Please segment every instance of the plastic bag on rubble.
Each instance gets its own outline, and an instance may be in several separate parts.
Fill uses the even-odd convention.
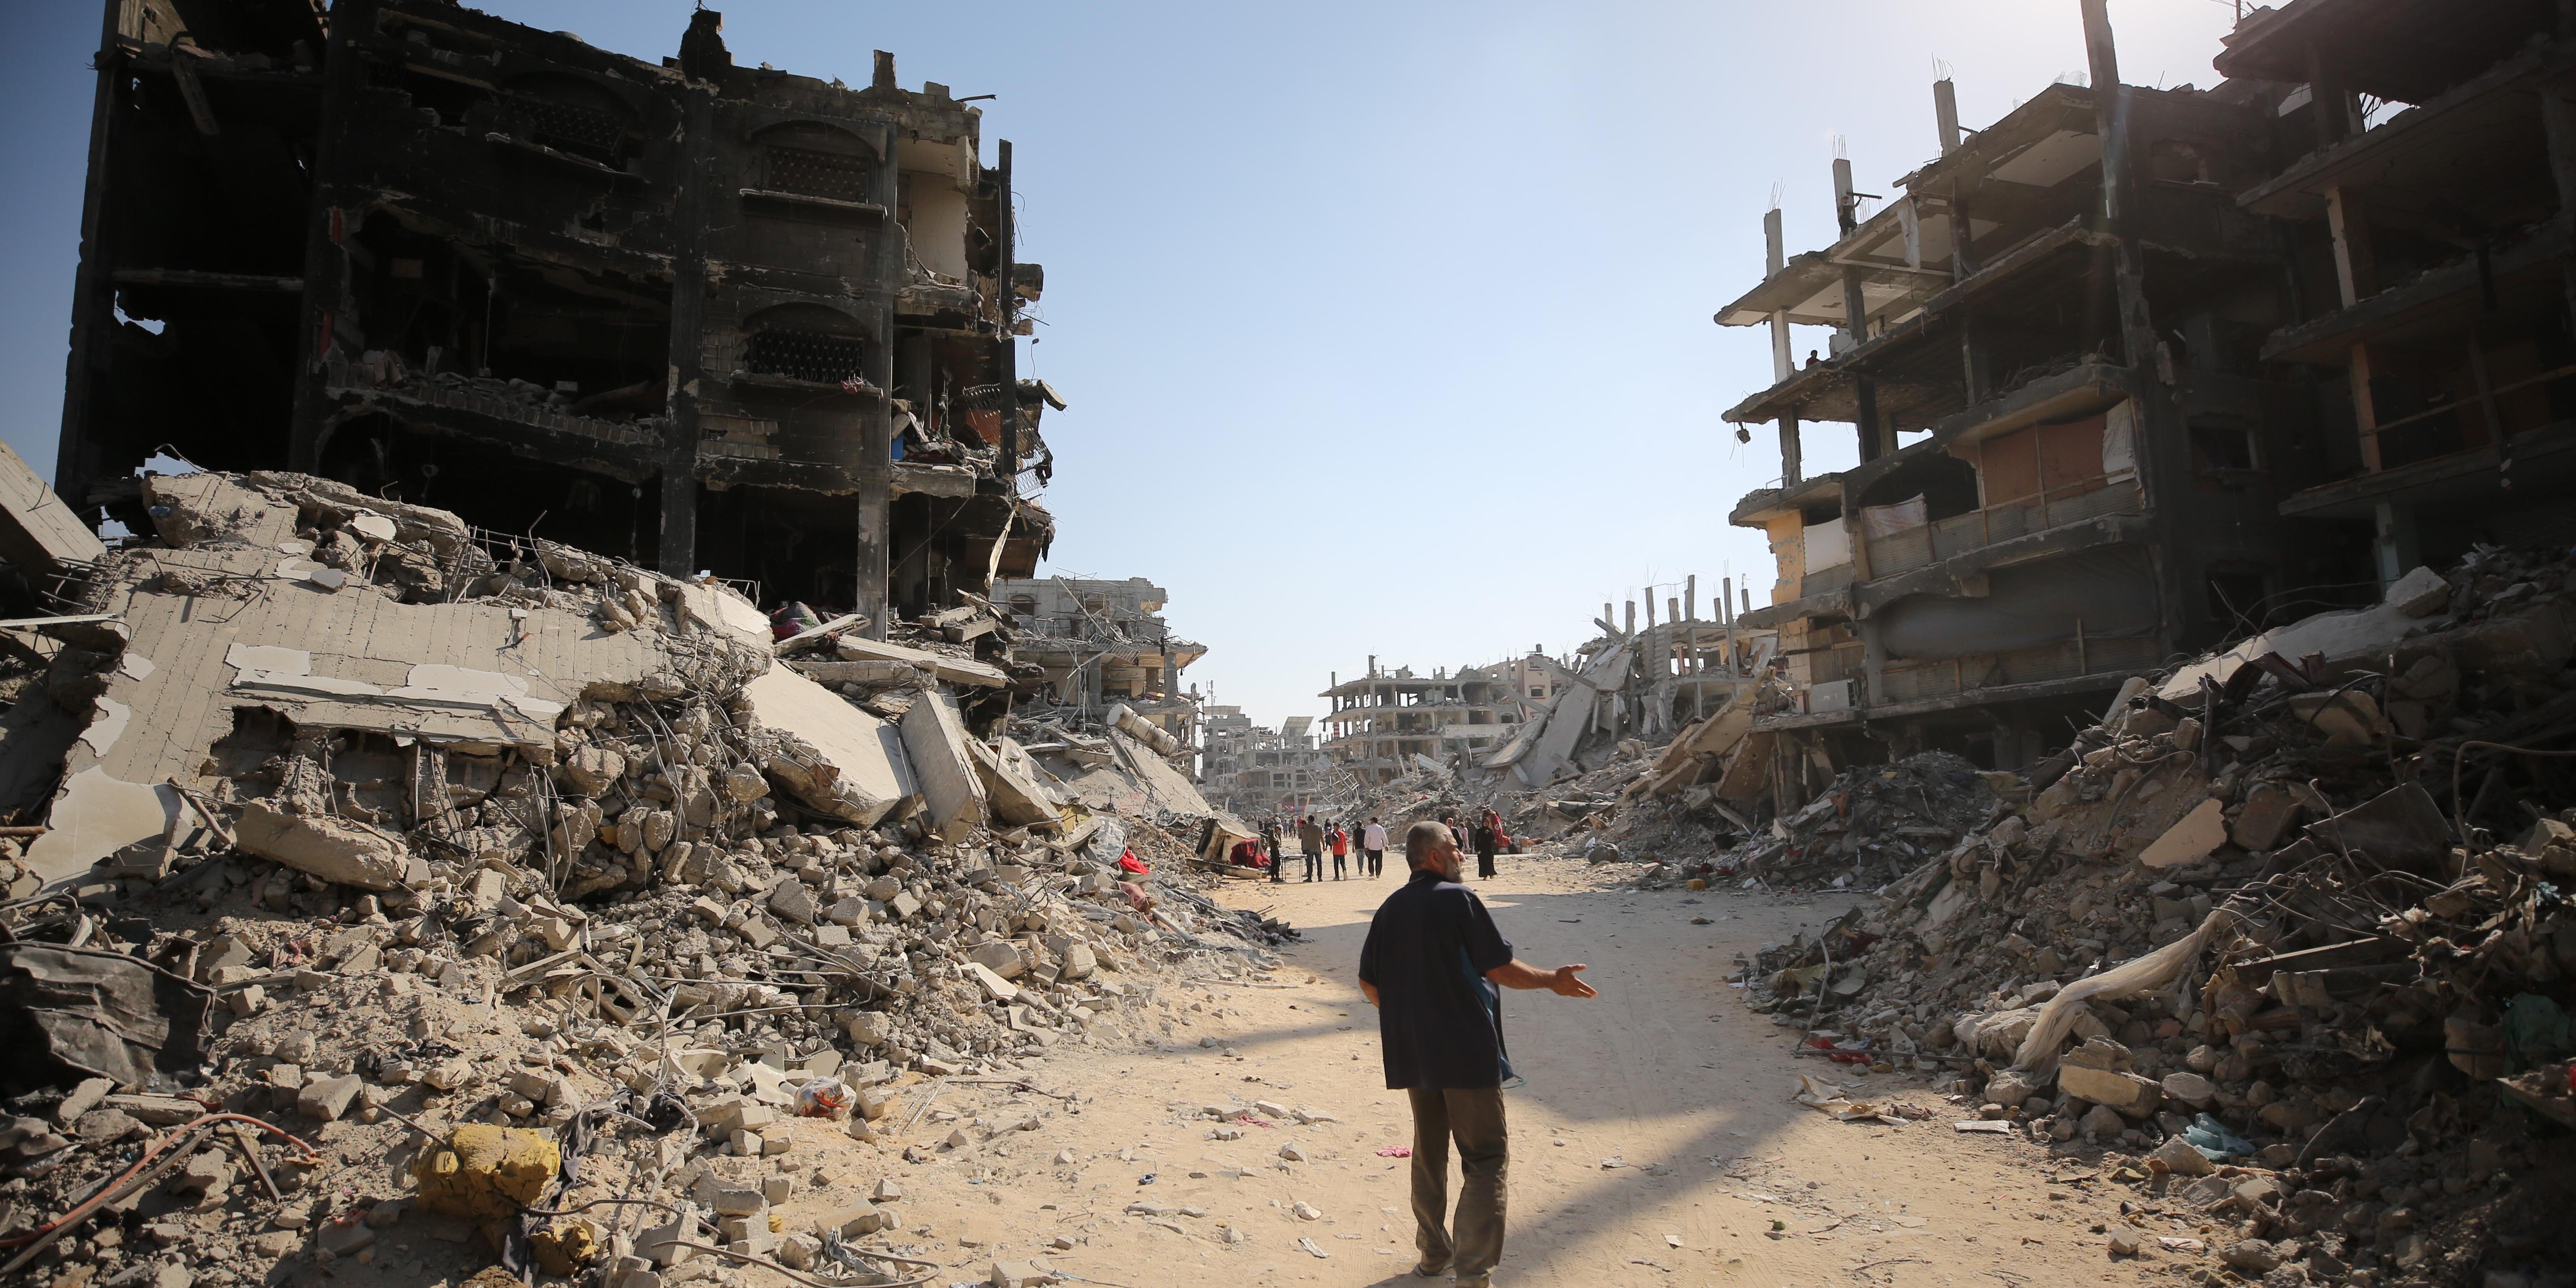
[[[1131,849],[1122,851],[1116,865],[1124,871],[1132,874],[1149,875],[1152,869],[1136,857]]]
[[[1106,866],[1113,864],[1127,849],[1127,839],[1124,827],[1115,819],[1103,816],[1099,820],[1099,826],[1083,849],[1084,856],[1091,861]]]
[[[847,1084],[836,1078],[816,1078],[804,1083],[796,1092],[796,1113],[804,1117],[841,1118],[847,1115],[854,1100],[853,1093]]]
[[[2184,1140],[2212,1162],[2224,1163],[2231,1158],[2252,1155],[2257,1148],[2249,1141],[2237,1136],[2224,1124],[2207,1113],[2200,1113],[2183,1134]]]

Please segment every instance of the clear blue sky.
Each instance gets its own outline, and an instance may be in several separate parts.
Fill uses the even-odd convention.
[[[1150,579],[1170,590],[1173,625],[1213,650],[1184,677],[1267,723],[1320,709],[1329,672],[1356,675],[1368,654],[1422,671],[1581,642],[1601,604],[1697,572],[1704,594],[1729,567],[1767,603],[1770,560],[1759,534],[1724,525],[1732,501],[1779,472],[1767,431],[1740,447],[1718,414],[1771,375],[1761,332],[1714,328],[1709,315],[1759,278],[1762,214],[1779,184],[1793,252],[1831,240],[1830,139],[1845,136],[1863,191],[1877,191],[1936,152],[1929,88],[1935,57],[1953,68],[1965,124],[1980,127],[2085,62],[2076,0],[1809,0],[1805,3],[1059,3],[904,4],[737,0],[722,7],[735,60],[865,84],[874,48],[895,51],[902,82],[986,94],[985,143],[1012,138],[1024,212],[1022,256],[1048,268],[1040,340],[1022,360],[1072,404],[1046,421],[1060,464],[1047,502],[1061,523],[1050,572]],[[44,472],[54,457],[99,20],[94,1],[26,6],[0,59],[7,183],[0,195],[0,434]],[[2126,81],[2214,84],[2209,64],[2234,17],[2229,0],[2111,0]],[[687,0],[499,0],[496,12],[646,59],[676,53]],[[1810,474],[1850,463],[1847,432],[1808,445]]]

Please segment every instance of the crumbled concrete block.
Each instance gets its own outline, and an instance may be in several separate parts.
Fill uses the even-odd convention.
[[[967,952],[967,959],[984,967],[1005,980],[1016,979],[1026,971],[1026,964],[1018,950],[1007,941],[995,940],[978,945]]]
[[[862,1202],[829,1213],[819,1219],[816,1227],[818,1231],[834,1232],[845,1238],[853,1238],[890,1228],[889,1211],[872,1203]]]
[[[989,999],[1006,1003],[1017,999],[1020,990],[980,962],[970,961],[962,964],[962,970],[971,977]]]
[[[304,1115],[325,1121],[334,1121],[344,1113],[363,1087],[363,1081],[358,1075],[350,1074],[308,1083],[297,1095],[297,1110]]]
[[[2160,1084],[2165,1095],[2196,1108],[2204,1107],[2215,1097],[2216,1087],[2202,1074],[2184,1070],[2165,1075]]]
[[[2181,1136],[2169,1139],[2150,1152],[2146,1160],[2150,1166],[2179,1175],[2193,1177],[2209,1175],[2216,1170],[2216,1165]]]
[[[353,819],[335,815],[303,815],[291,813],[273,801],[257,799],[245,803],[235,826],[236,845],[242,850],[327,881],[382,892],[400,887],[409,871],[411,859],[401,836]]]
[[[2255,785],[2246,792],[2244,804],[2230,830],[2231,837],[2240,848],[2255,852],[2269,851],[2279,844],[2281,838],[2300,816],[2302,806],[2293,794],[2276,784],[2266,782]]]
[[[90,1111],[100,1106],[114,1089],[114,1082],[107,1078],[90,1078],[82,1081],[55,1107],[54,1118],[57,1125],[68,1126]]]
[[[2157,1083],[2134,1073],[2118,1072],[2066,1064],[2059,1070],[2059,1087],[2068,1095],[2112,1108],[2130,1119],[2142,1119],[2151,1115],[2160,1101],[2162,1090]]]
[[[2229,839],[2223,804],[2215,799],[2205,799],[2151,844],[2140,856],[2140,863],[2151,869],[2164,869],[2191,865],[2209,855]]]
[[[810,925],[821,918],[811,890],[800,878],[790,876],[781,880],[773,889],[768,900],[768,908],[780,917],[799,925]]]
[[[539,1105],[551,1105],[563,1103],[567,1094],[565,1079],[551,1071],[521,1067],[510,1071],[507,1077],[507,1086],[512,1091]]]

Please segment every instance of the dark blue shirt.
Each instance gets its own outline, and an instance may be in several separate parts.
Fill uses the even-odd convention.
[[[1378,991],[1384,1065],[1388,1089],[1469,1089],[1497,1087],[1508,1075],[1508,1059],[1501,1028],[1499,990],[1483,976],[1513,960],[1513,953],[1476,893],[1428,868],[1415,870],[1405,886],[1390,896],[1375,914],[1361,954],[1360,978]]]

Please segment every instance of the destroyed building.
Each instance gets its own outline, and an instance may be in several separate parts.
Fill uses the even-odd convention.
[[[1201,713],[1197,695],[1180,687],[1181,671],[1207,654],[1206,646],[1176,635],[1161,615],[1169,593],[1140,577],[1118,581],[1051,578],[997,580],[990,589],[992,603],[1008,612],[1016,632],[1014,658],[1044,670],[1043,687],[1028,710],[1033,714],[1056,710],[1095,720],[1112,707],[1120,707],[1185,747],[1197,745]]]
[[[714,11],[693,14],[676,58],[644,61],[439,0],[351,0],[328,8],[244,0],[107,1],[56,484],[85,513],[149,529],[134,470],[162,451],[209,469],[284,469],[336,479],[372,496],[450,508],[479,528],[546,538],[685,575],[704,570],[755,588],[755,597],[914,615],[1034,568],[1054,525],[1019,480],[1051,472],[1038,421],[1060,398],[1016,373],[1011,336],[1027,333],[1044,272],[1013,259],[1011,145],[983,163],[979,109],[935,83],[907,91],[882,51],[864,88],[731,62]]]
[[[751,1170],[855,1145],[921,1158],[962,1141],[904,1140],[941,1082],[1023,1073],[1058,1047],[1155,1041],[1154,991],[1190,974],[1235,980],[1274,966],[1285,925],[1221,907],[1192,887],[1216,880],[1165,824],[1220,827],[1153,729],[1011,717],[1007,634],[936,613],[878,641],[855,613],[780,638],[767,614],[719,579],[673,577],[540,537],[492,537],[449,513],[294,472],[143,474],[149,532],[106,547],[12,455],[0,452],[0,557],[46,578],[76,611],[0,624],[0,879],[12,896],[0,910],[0,1160],[11,1172],[0,1245],[31,1282],[274,1283],[389,1241],[399,1282],[520,1282],[508,1266],[638,1288],[707,1250],[731,1263],[850,1268],[830,1282],[884,1283],[910,1253],[838,1242],[894,1226],[892,1183],[824,1218],[779,1214],[791,1191]]]
[[[1237,706],[1210,706],[1202,753],[1203,791],[1222,808],[1243,817],[1302,816],[1318,812],[1343,797],[1343,774],[1313,736],[1313,717],[1288,717],[1276,730],[1256,725]]]
[[[2334,524],[2372,549],[2371,571],[2385,584],[2421,563],[2447,567],[2475,543],[2567,542],[2576,530],[2565,500],[2576,477],[2576,340],[2571,340],[2570,214],[2576,195],[2576,112],[2567,101],[2568,19],[2563,10],[2528,1],[2463,8],[2419,0],[2367,4],[2301,1],[2252,12],[2225,40],[2218,71],[2279,92],[2282,117],[2307,116],[2306,148],[2283,152],[2277,168],[2236,195],[2241,210],[2272,219],[2296,258],[2289,314],[2259,345],[2262,363],[2307,370],[2332,412],[2321,437],[2334,468],[2281,501],[2282,514]]]
[[[1769,328],[1775,383],[1725,413],[1737,426],[1776,425],[1782,479],[1742,498],[1731,521],[1765,531],[1779,564],[1772,600],[1746,623],[1778,629],[1797,705],[1762,722],[1831,765],[1949,746],[1989,766],[2025,767],[2081,725],[2126,676],[2320,606],[2362,603],[2413,566],[2458,560],[2473,544],[2565,538],[2571,395],[2561,184],[2576,184],[2562,97],[2549,88],[2557,12],[2540,5],[2494,5],[2463,25],[2450,5],[2302,0],[2250,13],[2227,40],[2214,89],[2123,85],[2104,6],[2083,6],[2088,85],[2054,84],[1980,131],[1962,128],[1948,80],[1933,86],[1940,156],[1900,178],[1874,212],[1844,158],[1833,163],[1839,238],[1830,248],[1787,256],[1777,209],[1766,218],[1768,273],[1715,320]],[[1850,425],[1860,463],[1815,477],[1801,470],[1803,438],[1818,421]],[[1832,327],[1827,353],[1797,358],[1796,326]],[[2370,123],[2359,95],[2402,109]]]
[[[1430,677],[1416,676],[1409,667],[1383,671],[1372,656],[1363,677],[1348,682],[1334,681],[1322,694],[1330,703],[1323,746],[1338,766],[1368,784],[1383,783],[1426,766],[1448,774],[1475,754],[1510,738],[1529,704],[1496,668],[1437,669]]]
[[[1840,238],[1828,249],[1784,257],[1778,211],[1765,218],[1771,268],[1761,284],[1719,313],[1721,324],[1770,328],[1775,383],[1725,413],[1736,425],[1776,424],[1783,479],[1739,501],[1731,522],[1765,530],[1780,564],[1771,604],[1748,615],[1748,625],[1776,627],[1804,708],[1770,722],[1843,758],[1874,759],[1862,729],[1899,752],[1928,743],[1973,743],[1991,764],[2024,765],[2062,737],[2068,715],[2099,706],[2127,675],[2223,637],[2280,590],[2355,579],[2287,533],[2278,502],[2326,474],[2314,383],[2262,362],[2262,336],[2285,320],[2285,263],[2278,233],[2234,200],[2301,144],[2306,122],[2281,115],[2289,87],[2230,81],[2211,91],[2120,86],[2110,30],[2098,3],[2085,9],[2092,86],[2054,84],[1981,131],[1961,128],[1947,81],[1934,85],[1940,156],[1899,179],[1882,207],[1866,216],[1848,159],[1833,162]],[[1802,440],[1818,422],[1845,422],[1857,436],[1857,466],[1812,478],[1801,471]],[[1831,353],[1796,361],[1793,326],[1832,326]]]
[[[1745,625],[1732,576],[1721,579],[1713,601],[1714,620],[1701,619],[1696,575],[1684,578],[1678,595],[1666,596],[1662,622],[1654,612],[1655,587],[1644,589],[1645,619],[1641,627],[1637,600],[1629,600],[1616,621],[1609,603],[1592,625],[1602,633],[1578,649],[1566,665],[1536,653],[1503,669],[1526,677],[1535,663],[1550,673],[1549,698],[1530,693],[1525,715],[1504,742],[1478,754],[1471,771],[1478,775],[1508,770],[1521,787],[1542,788],[1600,767],[1621,744],[1637,741],[1687,743],[1714,728],[1708,721],[1721,715],[1730,733],[1725,745],[1708,747],[1710,756],[1730,750],[1742,733],[1741,721],[1773,672],[1778,632]]]

